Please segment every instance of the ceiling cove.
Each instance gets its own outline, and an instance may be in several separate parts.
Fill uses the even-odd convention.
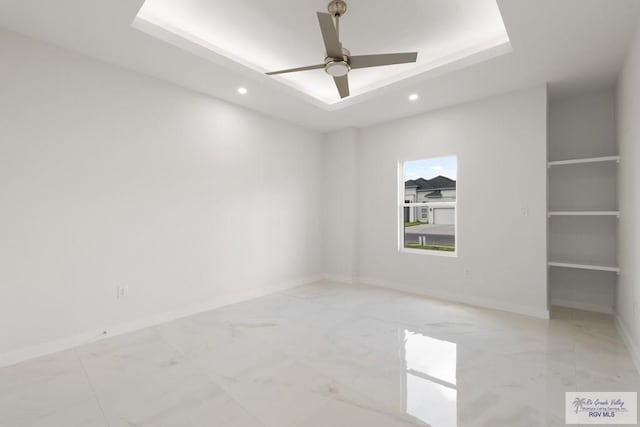
[[[511,52],[510,41],[496,0],[405,0],[393,2],[386,0],[348,0],[348,12],[340,20],[340,39],[353,55],[416,51],[419,55],[415,63],[350,70],[350,97],[341,99],[331,78],[321,69],[266,77],[265,72],[325,62],[325,48],[318,26],[317,12],[327,12],[327,0],[280,0],[276,3],[259,0],[236,0],[232,2],[221,0],[145,0],[132,25],[138,30],[231,69],[251,69],[258,78],[275,80],[284,90],[328,111],[336,110],[369,99],[388,86],[414,76],[426,79],[436,77]]]

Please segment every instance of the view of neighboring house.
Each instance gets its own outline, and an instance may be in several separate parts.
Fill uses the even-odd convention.
[[[405,207],[404,214],[404,222],[420,222],[432,224],[455,224],[456,181],[444,176],[438,176],[430,179],[418,178],[419,179],[405,181],[405,203],[428,203],[428,205],[419,206],[414,208]]]

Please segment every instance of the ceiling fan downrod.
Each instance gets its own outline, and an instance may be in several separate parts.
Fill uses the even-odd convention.
[[[330,15],[334,18],[336,33],[339,39],[340,17],[346,13],[347,9],[347,5],[345,1],[341,0],[332,0],[328,5],[328,11]]]

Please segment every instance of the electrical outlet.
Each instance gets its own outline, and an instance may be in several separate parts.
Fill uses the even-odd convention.
[[[121,299],[127,297],[129,292],[129,290],[127,286],[119,286],[117,289],[117,299]]]

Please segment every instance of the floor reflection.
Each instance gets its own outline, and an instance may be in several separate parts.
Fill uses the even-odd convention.
[[[405,365],[405,409],[408,414],[429,425],[440,427],[457,427],[457,396],[456,381],[457,349],[455,343],[440,340],[404,329],[404,342],[403,349]]]

